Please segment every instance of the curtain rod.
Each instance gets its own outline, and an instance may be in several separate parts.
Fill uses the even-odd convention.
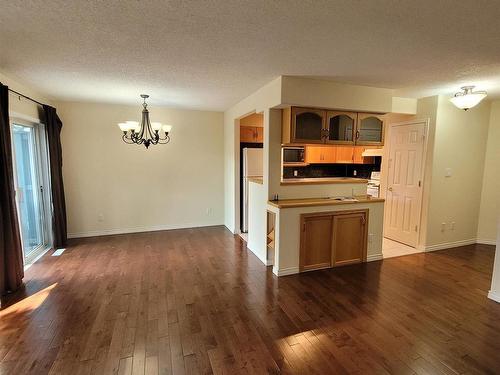
[[[9,88],[8,90],[11,92],[24,98],[34,102],[40,105],[40,106],[44,106],[44,104],[30,97],[20,93],[14,90]]]

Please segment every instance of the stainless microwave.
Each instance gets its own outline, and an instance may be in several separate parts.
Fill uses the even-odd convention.
[[[289,164],[305,163],[305,151],[304,147],[283,147],[282,152],[282,157],[283,163],[284,165]]]

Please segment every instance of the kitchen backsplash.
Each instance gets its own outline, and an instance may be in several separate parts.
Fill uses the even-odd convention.
[[[310,178],[333,177],[354,177],[354,171],[356,171],[356,177],[361,178],[370,178],[371,171],[380,171],[381,157],[375,157],[375,164],[314,164],[304,167],[283,167],[283,178]],[[294,175],[294,171],[297,171],[297,175]]]

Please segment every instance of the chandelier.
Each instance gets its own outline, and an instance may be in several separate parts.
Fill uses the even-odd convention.
[[[161,122],[150,122],[146,99],[150,96],[142,93],[143,102],[142,119],[140,124],[136,121],[128,121],[118,124],[119,127],[123,134],[122,138],[125,143],[130,144],[143,144],[148,149],[150,145],[163,144],[169,143],[170,139],[169,134],[173,126],[160,123]],[[162,129],[163,131],[163,137],[159,134]]]
[[[463,109],[466,111],[471,108],[475,106],[484,99],[488,94],[484,91],[473,91],[475,86],[465,86],[460,88],[462,91],[455,94],[450,100],[457,108]]]

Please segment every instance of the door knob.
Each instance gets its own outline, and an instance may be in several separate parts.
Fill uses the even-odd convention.
[[[390,187],[387,189],[392,192],[394,190],[392,189],[394,188]]]

